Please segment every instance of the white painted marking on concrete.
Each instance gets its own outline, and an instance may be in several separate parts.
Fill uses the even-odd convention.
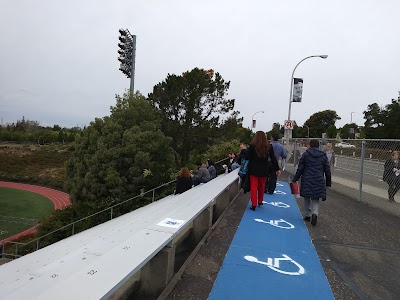
[[[269,202],[263,201],[263,203],[271,205],[276,207],[283,208],[288,208],[291,206],[287,204],[282,202]]]
[[[247,261],[257,263],[263,265],[265,265],[271,269],[282,274],[289,275],[293,276],[302,275],[305,273],[305,269],[298,263],[285,254],[282,254],[283,258],[269,258],[268,257],[267,262],[259,261],[256,257],[250,256],[246,256],[244,257]],[[292,263],[298,267],[300,269],[296,272],[292,272],[286,271],[280,269],[280,262],[282,261],[288,261]]]
[[[282,195],[286,195],[286,193],[282,191],[278,190],[276,190],[275,189],[274,194]]]
[[[278,220],[275,220],[265,221],[261,219],[255,219],[256,222],[268,224],[279,228],[286,229],[294,229],[295,227],[294,225],[282,219]],[[278,224],[281,223],[285,223],[289,225],[289,227],[285,226],[282,226]]]

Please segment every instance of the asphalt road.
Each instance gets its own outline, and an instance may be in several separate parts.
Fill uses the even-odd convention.
[[[361,160],[358,158],[354,158],[343,156],[337,156],[336,166],[333,171],[333,175],[338,176],[350,180],[358,182],[360,181],[361,167]],[[381,189],[387,190],[387,183],[382,180],[383,174],[384,164],[383,162],[364,160],[363,180],[363,184],[367,184]]]

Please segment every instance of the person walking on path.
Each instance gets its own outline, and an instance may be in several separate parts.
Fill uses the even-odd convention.
[[[270,174],[271,170],[276,170],[276,176],[280,176],[281,171],[280,170],[272,145],[268,143],[265,133],[262,131],[257,131],[251,144],[247,152],[249,162],[248,167],[248,171],[250,178],[250,191],[252,204],[250,209],[254,211],[257,205],[259,206],[263,205],[263,201],[266,178]]]
[[[294,182],[298,181],[301,176],[300,194],[304,199],[305,221],[311,221],[312,226],[316,226],[317,222],[319,205],[319,200],[326,201],[326,186],[331,187],[331,173],[328,158],[324,152],[319,150],[319,140],[310,140],[310,148],[306,150],[300,159],[297,171],[292,180]]]
[[[283,146],[278,141],[279,138],[277,134],[273,134],[271,144],[273,148],[276,159],[279,166],[279,160],[281,159],[282,161],[287,159],[286,158],[287,156],[286,151]],[[271,172],[269,177],[267,179],[266,183],[265,192],[272,195],[274,192],[276,188],[277,179],[276,172],[278,170],[271,168]]]
[[[391,156],[391,157],[387,159],[384,165],[384,167],[383,180],[388,183],[389,187],[388,188],[388,192],[389,202],[395,202],[394,197],[396,193],[400,190],[400,169],[399,152],[397,151],[392,151]]]
[[[326,154],[330,165],[331,171],[332,172],[334,168],[335,164],[335,154],[333,150],[332,149],[332,144],[328,142],[325,148],[325,152]]]

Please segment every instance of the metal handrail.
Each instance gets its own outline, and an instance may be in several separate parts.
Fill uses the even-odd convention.
[[[51,232],[41,236],[26,243],[17,242],[9,241],[2,243],[2,256],[7,255],[11,256],[18,257],[17,250],[18,245],[25,246],[34,242],[38,243],[37,244],[36,250],[40,249],[39,248],[39,241],[44,238],[48,236],[64,229],[68,227],[73,226],[72,235],[74,235],[74,225],[77,223],[90,218],[106,211],[111,210],[111,216],[110,221],[112,218],[112,212],[114,208],[123,204],[129,201],[142,197],[148,193],[153,192],[152,202],[154,202],[155,191],[160,188],[168,185],[177,181],[175,179],[160,185],[154,188],[133,197],[113,205],[102,210],[85,217],[63,226]],[[4,252],[5,246],[7,244],[16,244],[16,249],[15,254],[8,254]],[[229,158],[224,158],[214,163],[217,164]]]

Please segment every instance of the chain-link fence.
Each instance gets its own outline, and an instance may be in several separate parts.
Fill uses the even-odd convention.
[[[331,161],[332,181],[332,189],[348,196],[364,202],[400,216],[400,166],[398,152],[400,149],[400,140],[358,140],[354,139],[346,140],[318,139],[320,144],[320,149],[328,152],[328,157]],[[289,173],[295,173],[301,156],[307,149],[308,143],[310,139],[292,139],[284,146],[287,152],[286,169]],[[330,155],[329,148],[333,151]]]

